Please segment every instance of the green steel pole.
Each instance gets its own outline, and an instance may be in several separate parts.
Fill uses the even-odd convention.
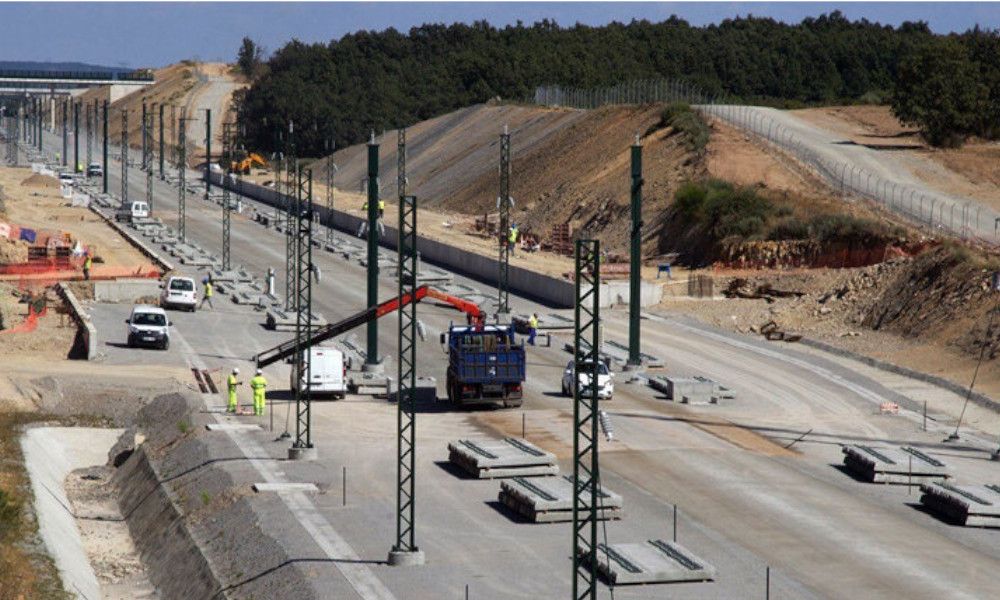
[[[626,364],[633,366],[641,365],[640,346],[640,301],[641,263],[642,199],[643,178],[642,173],[642,147],[637,136],[636,142],[631,148],[631,222],[630,245],[629,342],[629,356]]]
[[[68,119],[69,121],[68,105],[69,101],[65,98],[62,103],[62,135],[63,139],[62,150],[62,165],[67,167],[68,161]]]
[[[80,130],[79,123],[80,103],[76,101],[73,105],[74,142],[74,156],[73,173],[80,173],[79,162],[79,134]]]
[[[368,147],[368,171],[367,220],[368,224],[367,265],[367,305],[370,309],[378,304],[378,241],[379,193],[378,185],[379,165],[379,146],[375,141],[373,132]],[[371,319],[367,325],[367,350],[366,365],[376,365],[380,363],[378,352],[378,324],[376,319]]]

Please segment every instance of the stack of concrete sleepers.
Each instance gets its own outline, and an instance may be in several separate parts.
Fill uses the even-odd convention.
[[[574,482],[572,476],[527,479],[523,477],[518,477],[502,482],[498,498],[502,504],[531,521],[538,523],[547,523],[572,521]],[[600,485],[597,490],[598,500],[597,518],[601,520],[620,519],[622,515],[622,497]],[[589,486],[580,492],[580,496],[589,502],[591,493]]]
[[[941,481],[951,477],[951,470],[946,464],[911,446],[891,447],[875,447],[864,445],[848,445],[841,448],[844,455],[843,461],[846,468],[863,480],[876,483],[908,484]]]
[[[677,543],[660,540],[649,540],[643,543],[597,544],[598,571],[610,584],[616,585],[709,581],[714,579],[716,572],[715,568]]]
[[[559,469],[554,454],[543,450],[523,439],[510,437],[501,439],[461,439],[448,444],[449,460],[474,476],[481,479],[523,476],[556,475]]]
[[[960,485],[943,482],[921,484],[921,503],[929,509],[950,521],[966,526],[1000,528],[1000,485],[995,484],[979,485]]]

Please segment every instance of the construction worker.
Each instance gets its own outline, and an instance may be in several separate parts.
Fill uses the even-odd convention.
[[[203,283],[204,283],[204,288],[203,297],[201,302],[199,308],[203,308],[204,305],[207,300],[210,307],[214,310],[214,304],[212,303],[213,287],[212,282],[210,278],[206,278]]]
[[[256,374],[250,381],[250,386],[253,393],[254,416],[263,416],[266,404],[266,390],[267,380],[263,377],[261,369],[257,369]]]
[[[509,252],[513,255],[515,248],[518,237],[518,227],[516,223],[510,226],[508,236],[508,244]]]
[[[535,339],[537,334],[538,322],[538,313],[533,313],[528,322],[529,332],[528,343],[533,346],[535,345]]]
[[[89,281],[90,277],[90,273],[92,265],[92,258],[89,252],[86,252],[82,268],[85,281]]]
[[[379,199],[378,204],[378,214],[380,220],[384,217],[385,207],[385,201],[381,199]]]
[[[234,367],[227,379],[228,403],[227,412],[236,413],[238,408],[237,387],[243,383],[238,381],[239,369]]]

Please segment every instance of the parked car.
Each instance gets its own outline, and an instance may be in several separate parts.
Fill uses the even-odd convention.
[[[160,299],[160,306],[164,308],[176,308],[188,310],[192,312],[196,311],[197,299],[197,287],[193,278],[174,276],[169,278],[163,286]]]
[[[599,362],[597,366],[598,370],[597,386],[598,398],[602,400],[611,400],[613,397],[614,389],[613,376],[605,363]],[[575,368],[574,361],[570,360],[566,367],[562,379],[562,393],[567,396],[573,395],[573,379]],[[579,373],[579,383],[582,394],[590,394],[590,373]]]
[[[87,177],[103,177],[103,169],[101,164],[95,162],[91,163],[87,166],[86,173]]]
[[[308,350],[308,361],[311,379],[309,387],[310,392],[315,395],[331,395],[341,398],[345,398],[347,390],[347,380],[346,376],[347,366],[344,355],[341,351],[331,347],[315,346]],[[304,388],[305,373],[297,377],[297,363],[293,361],[290,377],[290,387],[293,391]]]
[[[169,349],[169,327],[173,325],[168,319],[164,310],[159,307],[148,305],[136,305],[133,309],[129,318],[125,321],[127,325],[127,343],[129,347],[148,346],[157,347],[164,350]]]

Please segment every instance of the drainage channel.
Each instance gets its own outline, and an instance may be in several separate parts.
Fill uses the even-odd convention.
[[[24,433],[20,441],[34,498],[34,506],[40,535],[59,572],[65,589],[72,597],[90,599],[153,599],[159,597],[148,579],[126,524],[120,513],[110,477],[113,469],[107,466],[109,451],[122,434],[122,429],[67,427],[33,427]]]

